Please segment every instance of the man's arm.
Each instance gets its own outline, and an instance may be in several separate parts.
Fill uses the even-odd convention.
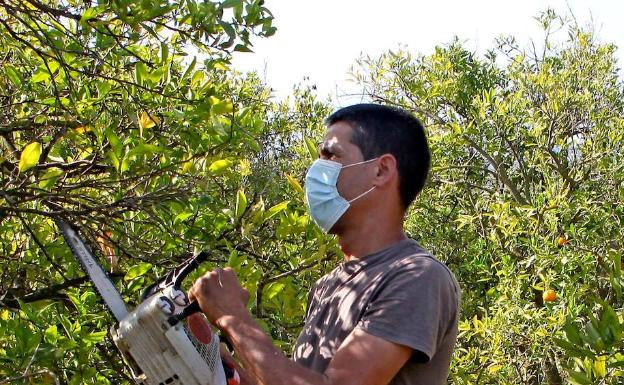
[[[412,349],[374,336],[356,328],[345,340],[332,359],[326,371],[321,374],[306,368],[286,358],[273,344],[271,340],[255,321],[246,309],[248,294],[239,284],[232,269],[218,269],[198,279],[189,293],[190,299],[196,299],[209,320],[226,334],[245,368],[260,384],[267,385],[387,385],[412,354]]]
[[[245,366],[261,384],[268,385],[384,385],[389,383],[410,356],[412,349],[389,342],[357,329],[352,332],[343,343],[332,359],[325,373],[321,374],[306,368],[290,360],[274,347],[271,341],[254,320],[246,317],[237,319],[231,318],[223,322],[224,331],[229,337],[237,353]]]
[[[228,350],[225,344],[221,342],[220,347],[220,354],[222,359],[228,364],[232,365],[237,372],[240,378],[240,385],[259,385],[257,381],[243,368],[241,367]]]

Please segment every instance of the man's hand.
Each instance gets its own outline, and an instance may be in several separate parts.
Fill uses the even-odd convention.
[[[188,294],[191,301],[196,300],[199,304],[202,311],[206,316],[210,322],[218,328],[222,330],[224,321],[229,318],[245,318],[250,317],[247,307],[249,296],[249,292],[241,286],[234,271],[230,268],[222,269],[218,268],[207,273],[195,281]]]

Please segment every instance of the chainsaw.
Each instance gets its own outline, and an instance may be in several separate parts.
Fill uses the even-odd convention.
[[[232,366],[222,361],[219,351],[220,340],[217,334],[212,332],[210,325],[195,300],[190,304],[188,297],[181,288],[181,284],[185,277],[207,259],[208,252],[202,252],[190,258],[145,290],[137,307],[129,311],[121,295],[74,228],[58,216],[54,219],[70,249],[94,285],[97,292],[116,321],[110,329],[112,339],[127,365],[136,384],[143,385],[235,385],[240,382],[240,378]]]

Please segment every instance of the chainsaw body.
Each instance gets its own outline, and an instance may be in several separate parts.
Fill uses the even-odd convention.
[[[142,385],[226,385],[226,378],[219,351],[219,339],[216,333],[212,333],[210,340],[199,341],[184,321],[171,325],[169,320],[172,315],[179,314],[188,304],[188,299],[183,291],[173,286],[168,286],[152,294],[110,330],[114,342],[129,367],[137,384]],[[208,329],[208,321],[201,315]]]
[[[120,293],[74,228],[59,216],[55,216],[55,221],[72,252],[94,285],[97,293],[117,322],[110,330],[113,340],[131,371],[132,377],[138,385],[226,385],[226,370],[228,382],[237,384],[239,376],[231,366],[224,367],[219,350],[219,338],[211,329],[197,302],[190,304],[187,296],[181,288],[182,280],[208,258],[208,251],[203,251],[185,261],[146,289],[141,298],[140,304],[134,310],[129,311]]]

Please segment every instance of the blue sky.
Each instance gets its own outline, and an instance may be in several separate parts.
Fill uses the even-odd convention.
[[[579,25],[593,24],[600,41],[619,45],[618,55],[620,68],[624,63],[624,1],[612,0],[526,0],[522,1],[488,0],[461,1],[457,0],[414,1],[402,0],[317,0],[311,1],[289,0],[266,0],[265,4],[274,14],[278,32],[270,38],[254,40],[254,54],[236,54],[233,59],[234,67],[241,71],[257,71],[275,90],[275,96],[282,98],[290,93],[294,84],[301,82],[304,77],[317,86],[320,97],[330,95],[337,105],[349,104],[353,99],[343,95],[359,91],[348,79],[349,69],[361,54],[375,55],[400,46],[416,53],[429,54],[436,45],[447,43],[457,36],[473,51],[480,53],[493,46],[495,38],[502,34],[515,36],[522,45],[527,44],[529,39],[542,40],[543,35],[534,17],[549,6],[564,16],[572,11]]]

